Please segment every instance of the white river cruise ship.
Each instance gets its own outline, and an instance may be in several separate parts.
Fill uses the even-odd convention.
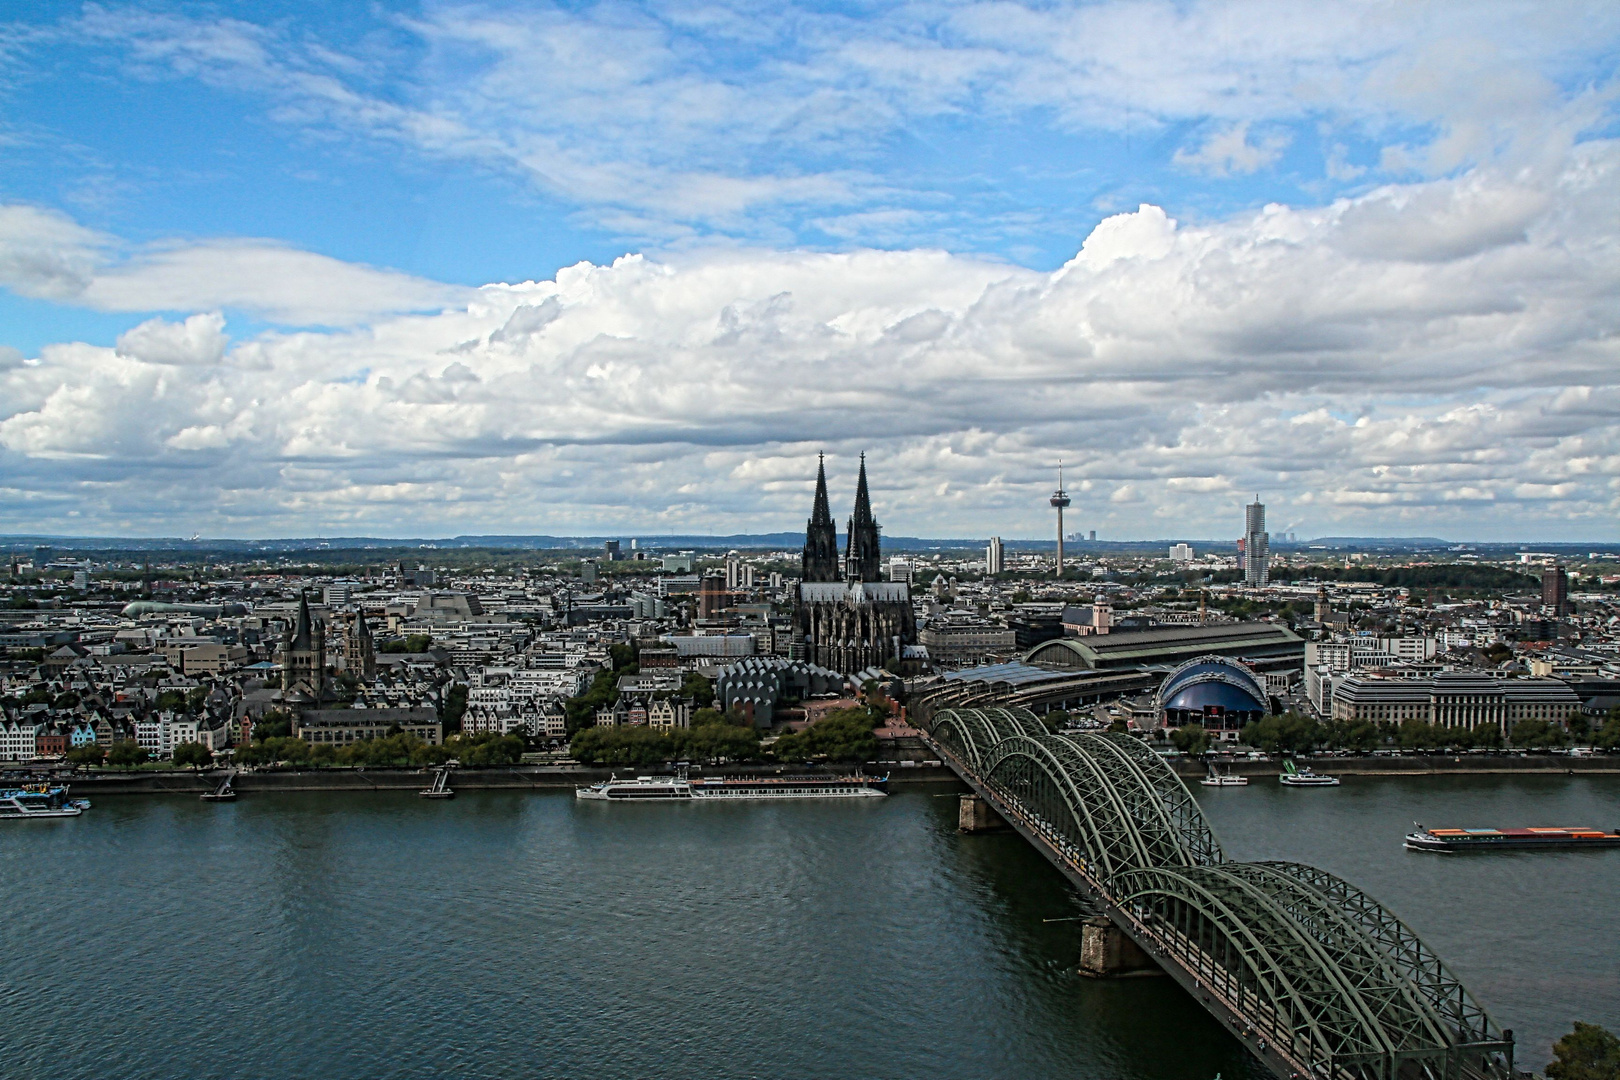
[[[578,799],[613,801],[673,800],[725,800],[748,799],[884,797],[888,776],[871,777],[860,774],[838,776],[826,775],[727,776],[690,778],[684,769],[673,775],[639,776],[632,780],[615,777],[575,790]]]

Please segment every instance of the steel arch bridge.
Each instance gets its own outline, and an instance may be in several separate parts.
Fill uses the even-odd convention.
[[[1130,736],[1115,734],[1053,734],[1027,709],[943,708],[922,721],[931,741],[956,772],[1098,904],[1105,914],[1186,988],[1279,1076],[1332,1080],[1512,1080],[1513,1043],[1428,947],[1385,906],[1327,871],[1291,862],[1228,862],[1195,799],[1161,757]]]

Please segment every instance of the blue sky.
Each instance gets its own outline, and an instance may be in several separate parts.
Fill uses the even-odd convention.
[[[919,534],[1042,533],[1039,493],[1061,455],[1086,485],[1081,519],[1117,536],[1221,535],[1255,488],[1301,531],[1612,539],[1620,456],[1606,404],[1614,399],[1614,92],[1620,10],[1610,5],[942,3],[746,6],[711,4],[33,4],[0,26],[0,459],[0,529],[247,534],[794,527],[813,450],[871,453],[891,530]]]

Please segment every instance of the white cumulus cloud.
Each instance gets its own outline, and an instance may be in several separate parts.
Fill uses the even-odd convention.
[[[224,333],[225,319],[219,312],[193,315],[180,323],[167,322],[160,318],[146,321],[119,336],[116,351],[119,356],[156,364],[187,365],[215,364],[222,358],[229,343],[229,337]]]
[[[76,509],[75,529],[133,519],[158,532],[179,518],[216,534],[749,531],[802,525],[816,450],[827,450],[837,498],[847,500],[855,453],[867,450],[878,513],[891,535],[1045,535],[1056,460],[1061,456],[1076,500],[1069,520],[1102,535],[1236,535],[1243,502],[1257,492],[1303,534],[1394,532],[1472,537],[1610,535],[1620,504],[1620,258],[1612,196],[1620,181],[1620,143],[1596,140],[1567,149],[1558,168],[1532,174],[1479,168],[1453,179],[1389,186],[1323,206],[1271,206],[1216,222],[1177,222],[1154,204],[1104,220],[1067,265],[1050,274],[931,250],[819,252],[738,249],[576,264],[543,281],[485,286],[448,305],[325,331],[262,332],[227,349],[218,315],[141,323],[111,349],[69,342],[0,368],[0,469],[30,501],[0,506],[0,526],[37,532]]]

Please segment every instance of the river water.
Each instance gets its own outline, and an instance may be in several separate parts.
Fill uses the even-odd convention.
[[[1094,981],[1077,976],[1078,923],[1073,904],[1060,877],[1014,835],[959,836],[954,795],[904,787],[885,800],[689,806],[579,804],[566,793],[466,792],[444,803],[385,793],[253,794],[220,806],[180,797],[104,797],[79,820],[0,823],[0,1077],[19,1078],[705,1077],[1068,1078],[1180,1080],[1252,1076],[1237,1045],[1165,978]],[[1312,861],[1361,885],[1413,924],[1521,1042],[1521,1066],[1542,1067],[1551,1041],[1577,1017],[1620,1029],[1620,852],[1449,857],[1404,852],[1399,840],[1414,818],[1433,825],[1620,824],[1620,780],[1597,778],[1351,778],[1339,789],[1196,789],[1231,856]]]

